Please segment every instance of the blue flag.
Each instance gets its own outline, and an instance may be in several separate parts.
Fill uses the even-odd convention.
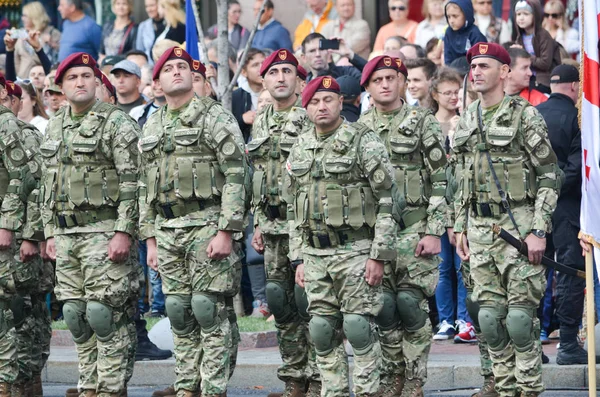
[[[186,0],[186,50],[194,60],[200,60],[198,45],[198,36],[196,22],[193,11],[192,5],[192,1],[196,0]]]

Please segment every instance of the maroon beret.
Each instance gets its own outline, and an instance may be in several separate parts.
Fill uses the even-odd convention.
[[[172,59],[181,59],[185,61],[190,65],[190,69],[194,70],[193,69],[193,60],[189,54],[186,51],[179,47],[172,47],[164,52],[163,54],[156,63],[153,70],[153,74],[152,79],[156,80],[160,77],[160,72],[162,68],[166,62]]]
[[[367,85],[372,74],[376,71],[384,69],[391,69],[403,74],[406,77],[408,73],[406,67],[400,59],[395,57],[391,57],[386,55],[382,55],[374,58],[370,60],[364,68],[362,74],[361,80],[360,82],[361,86]]]
[[[5,77],[1,72],[0,74],[0,85],[2,85],[5,89],[6,87],[6,81]]]
[[[193,72],[201,74],[205,79],[206,77],[206,68],[204,64],[197,60],[192,60],[191,70]]]
[[[19,85],[12,81],[7,80],[6,83],[6,87],[8,95],[11,96],[18,97],[20,100],[22,97],[22,90],[20,86]]]
[[[94,73],[95,77],[101,80],[102,80],[102,76],[103,74],[101,70],[97,67],[95,68],[94,69]]]
[[[281,49],[274,52],[267,58],[263,62],[260,71],[260,75],[264,77],[264,76],[271,66],[279,64],[291,64],[298,67],[298,61],[296,57],[292,53],[286,49]]]
[[[510,56],[507,50],[502,46],[498,44],[494,43],[486,43],[480,42],[471,47],[468,51],[466,57],[469,64],[470,64],[472,60],[477,58],[484,57],[496,59],[499,62],[510,66],[511,62]]]
[[[92,56],[86,53],[82,52],[78,52],[70,55],[62,61],[56,71],[55,78],[55,84],[61,84],[64,75],[68,69],[75,67],[82,66],[86,66],[91,68],[95,71],[97,67],[97,63]]]
[[[312,99],[316,92],[325,91],[333,92],[341,95],[341,90],[339,85],[333,77],[329,76],[321,76],[310,81],[307,85],[302,94],[302,105],[305,109],[309,103]]]
[[[111,96],[116,97],[116,90],[114,86],[112,84],[107,76],[102,72],[100,72],[101,76],[100,78],[102,82],[102,83],[107,89],[110,92]]]
[[[300,65],[298,65],[297,68],[297,75],[301,80],[306,81],[308,74],[306,70]]]

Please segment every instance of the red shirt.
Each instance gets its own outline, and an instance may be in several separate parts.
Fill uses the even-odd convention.
[[[548,97],[543,93],[539,91],[534,89],[530,90],[527,87],[520,92],[519,96],[523,98],[529,102],[532,106],[536,106],[548,100]]]

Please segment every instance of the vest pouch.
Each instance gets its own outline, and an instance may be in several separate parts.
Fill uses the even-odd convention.
[[[335,228],[341,227],[344,223],[344,208],[343,191],[339,190],[327,189],[326,194],[327,199],[326,204],[324,207],[324,212],[326,224]]]
[[[248,152],[249,158],[257,158],[262,157],[266,155],[269,149],[269,145],[264,145],[271,137],[264,137],[262,138],[257,138],[253,139],[246,145]]]
[[[61,145],[61,141],[45,141],[40,147],[40,153],[43,157],[48,158],[54,157],[58,151]]]
[[[537,194],[537,181],[535,169],[531,163],[526,162],[524,170],[525,174],[526,193],[528,198],[534,200]]]
[[[421,200],[422,198],[422,203],[427,203],[432,193],[432,184],[427,171],[423,169],[420,170],[421,175],[422,187],[422,193]]]
[[[397,167],[399,168],[395,168],[395,178],[396,182],[399,192],[402,197],[406,198],[406,185],[405,187],[406,180],[405,175],[405,171],[403,168]]]
[[[352,157],[346,156],[339,156],[341,157],[325,158],[324,161],[324,166],[325,170],[329,173],[336,174],[340,174],[347,173],[351,171],[354,165],[355,159],[356,161],[356,156]]]
[[[464,203],[463,197],[464,185],[463,187],[465,177],[463,171],[463,165],[461,164],[457,164],[454,170],[454,175],[456,179],[456,190],[454,193],[454,199],[458,199],[460,204],[463,205]]]
[[[55,171],[47,171],[45,177],[43,190],[44,188],[43,202],[49,206],[49,208],[54,209],[54,199],[55,183],[57,172]],[[0,168],[0,193],[3,198],[8,184],[8,171],[4,168]]]
[[[218,162],[212,162],[212,166],[211,168],[212,172],[212,176],[213,194],[217,196],[222,196],[223,189],[226,182],[225,175],[221,171]]]
[[[308,194],[305,192],[299,192],[296,197],[295,204],[295,225],[297,226],[306,223],[308,220],[308,212],[309,208],[308,199]]]
[[[179,145],[184,146],[189,146],[194,144],[198,141],[200,133],[200,129],[181,129],[173,131],[173,138],[175,142]]]
[[[253,191],[252,192],[252,205],[255,206],[263,205],[265,198],[265,189],[266,173],[263,171],[255,171],[253,176],[252,187]]]
[[[174,181],[176,196],[184,200],[188,200],[192,198],[194,193],[194,182],[193,163],[188,159],[178,159],[177,164],[177,175]]]
[[[87,178],[87,184],[86,188],[87,192],[87,200],[89,204],[95,207],[99,207],[102,206],[104,200],[103,189],[103,177],[102,172],[89,172]],[[72,176],[73,179],[73,173]]]
[[[514,126],[508,127],[500,127],[494,124],[487,132],[487,136],[488,142],[492,145],[502,147],[507,146],[514,138],[517,134],[517,130]]]
[[[104,170],[106,184],[105,185],[104,195],[105,199],[108,199],[115,203],[118,201],[120,191],[119,178],[115,169]]]
[[[413,205],[421,205],[422,188],[421,175],[419,170],[406,170],[406,195],[407,203]]]
[[[197,198],[202,199],[209,199],[212,195],[212,184],[211,167],[210,163],[206,162],[200,163],[195,163],[194,192]]]
[[[282,152],[289,153],[290,152],[292,147],[298,139],[297,136],[292,136],[285,132],[283,132],[280,137],[279,145]]]
[[[508,175],[508,194],[511,199],[516,202],[522,202],[526,197],[526,188],[524,170],[522,164],[520,163],[506,164]]]
[[[374,196],[370,187],[363,187],[362,190],[363,194],[364,208],[364,219],[366,224],[370,227],[374,227],[376,220],[376,204]]]
[[[95,138],[84,138],[78,136],[73,139],[72,146],[74,152],[87,154],[94,153],[96,150],[100,141],[99,139]]]
[[[347,224],[354,229],[358,229],[364,225],[363,202],[362,193],[360,188],[347,188],[348,214],[347,218],[348,218]]]
[[[390,137],[389,143],[391,151],[396,154],[404,155],[412,153],[416,151],[419,143],[419,137],[410,137],[398,134]]]
[[[498,204],[502,202],[497,186],[491,171],[488,171],[488,184],[490,188],[489,198],[490,202]],[[506,179],[504,171],[504,163],[493,163],[493,166],[501,186],[506,193]]]
[[[473,185],[472,187],[473,179],[473,174],[472,170],[473,164],[465,164],[462,173],[462,192],[461,197],[462,195],[461,204],[464,205],[468,201],[473,190]]]
[[[455,133],[453,137],[454,144],[453,147],[456,148],[460,147],[466,144],[471,136],[475,133],[478,133],[478,129],[479,128],[476,127],[468,129],[457,128]]]
[[[288,169],[291,174],[295,177],[299,178],[306,174],[310,171],[312,164],[312,160],[310,161],[300,162],[296,162],[292,163]]]
[[[142,156],[147,160],[151,160],[157,157],[159,153],[159,151],[157,147],[160,140],[162,136],[154,135],[144,137],[139,140],[139,146],[142,152]]]
[[[158,167],[152,167],[148,169],[147,178],[147,194],[146,196],[148,204],[152,203],[157,197],[158,190],[157,189],[159,173]]]
[[[85,171],[72,168],[69,183],[69,200],[76,208],[87,202],[86,198],[85,189],[86,185],[85,180]]]

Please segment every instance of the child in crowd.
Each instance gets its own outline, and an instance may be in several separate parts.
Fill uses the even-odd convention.
[[[507,22],[495,16],[493,12],[492,0],[473,0],[473,4],[475,12],[475,23],[483,34],[484,34],[489,42],[501,44],[511,41],[511,32],[507,23]]]
[[[444,35],[444,61],[446,65],[451,64],[453,60],[466,55],[468,49],[477,43],[482,42],[487,42],[486,38],[474,23],[474,9],[471,0],[451,0],[446,4],[445,11],[446,19],[449,26]]]
[[[518,29],[517,43],[512,46],[523,48],[532,56],[532,70],[536,78],[536,81],[541,91],[545,92],[549,92],[550,80],[550,73],[553,68],[561,63],[559,47],[548,31],[542,27],[543,14],[543,10],[539,0],[521,0],[516,3],[515,8],[515,18]]]

